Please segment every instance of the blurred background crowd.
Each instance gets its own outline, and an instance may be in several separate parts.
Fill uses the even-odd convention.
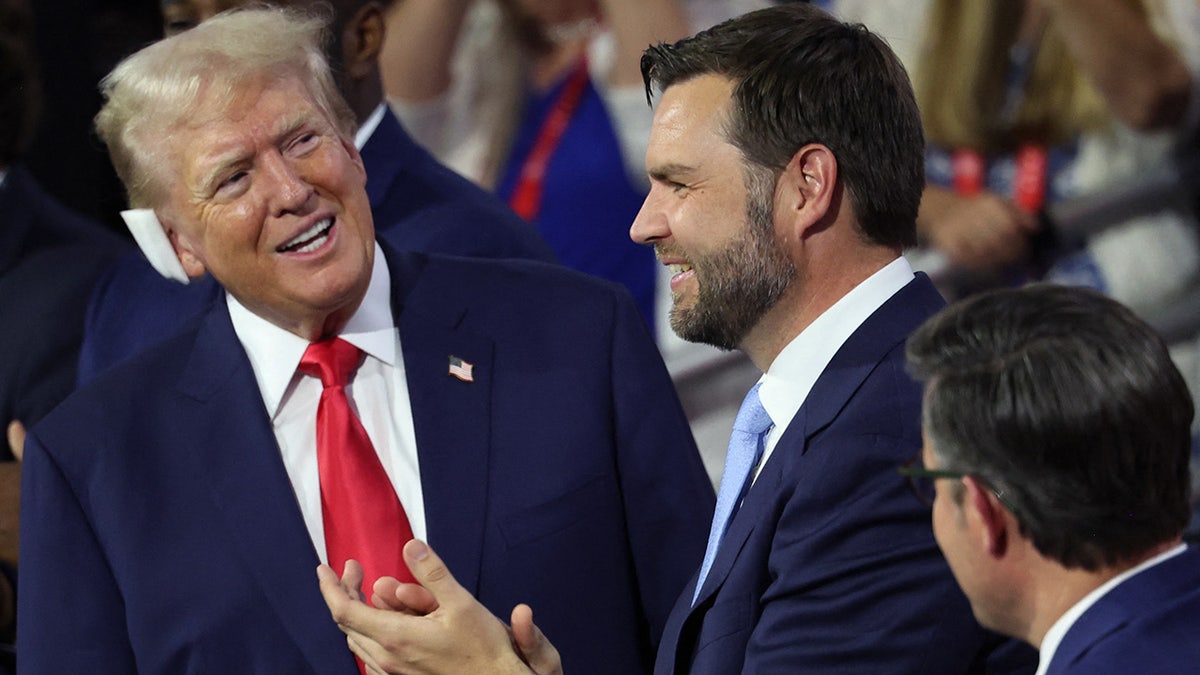
[[[909,69],[925,124],[927,182],[918,223],[922,244],[907,254],[915,268],[926,270],[949,300],[992,287],[1046,280],[1095,288],[1128,305],[1163,333],[1195,396],[1200,393],[1200,233],[1197,229],[1200,94],[1200,3],[1190,0],[827,0],[817,3],[844,20],[860,21],[886,38]],[[742,355],[680,341],[665,319],[670,302],[665,268],[627,233],[648,187],[642,162],[652,118],[640,72],[641,51],[652,42],[675,40],[770,0],[393,0],[385,4],[386,34],[380,52],[381,97],[413,138],[444,164],[494,193],[534,227],[561,264],[626,285],[656,335],[714,482],[718,481],[730,426],[742,395],[760,374]],[[187,29],[238,0],[0,0],[0,419],[8,440],[3,452],[19,460],[22,433],[72,390],[93,287],[118,257],[134,249],[117,215],[126,199],[91,124],[100,103],[97,83],[122,57],[163,35]],[[0,559],[9,582],[0,589],[0,628],[12,629],[11,591],[16,562],[19,462],[0,464]]]

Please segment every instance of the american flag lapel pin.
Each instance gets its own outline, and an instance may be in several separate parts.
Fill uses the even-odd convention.
[[[455,355],[449,355],[449,365],[448,374],[455,377],[464,382],[473,382],[473,364]]]

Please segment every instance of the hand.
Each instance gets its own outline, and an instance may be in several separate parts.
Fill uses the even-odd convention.
[[[530,669],[539,675],[563,675],[560,656],[557,650],[534,623],[532,610],[527,604],[519,604],[513,610],[510,618],[512,638],[516,649]]]
[[[1010,201],[990,192],[984,192],[970,197],[946,194],[938,218],[930,220],[925,230],[933,248],[943,253],[954,265],[973,270],[986,271],[1007,266],[1026,257],[1029,237],[1037,230],[1038,224],[1034,216],[1023,211]]]
[[[26,432],[25,428],[19,420],[12,420],[7,428],[7,440],[13,454],[17,461],[22,460],[24,441],[25,443]]]
[[[361,570],[357,564],[347,564],[344,578],[339,580],[333,570],[323,564],[318,570],[321,591],[335,621],[347,636],[350,648],[373,673],[526,673],[535,672],[522,660],[505,626],[456,582],[443,563],[426,544],[415,539],[405,546],[404,555],[409,568],[426,593],[415,592],[411,584],[400,584],[393,579],[383,580],[373,588],[373,600],[380,608],[372,608],[362,602],[355,584],[361,582]],[[521,642],[535,658],[539,673],[562,673],[556,653],[522,610],[519,616]]]

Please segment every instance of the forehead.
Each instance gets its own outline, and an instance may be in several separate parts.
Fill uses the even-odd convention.
[[[302,82],[294,76],[263,78],[236,83],[228,93],[215,86],[205,87],[189,115],[181,120],[170,131],[175,157],[181,162],[189,184],[204,179],[208,172],[223,165],[245,161],[261,147],[273,145],[281,135],[305,126],[330,126]]]
[[[649,143],[646,163],[650,166],[662,162],[672,162],[687,157],[700,158],[731,147],[725,135],[725,126],[729,118],[734,83],[724,77],[713,75],[702,75],[668,87],[663,94],[655,113]]]
[[[263,125],[274,126],[274,121],[280,118],[323,116],[305,82],[294,73],[278,73],[269,75],[231,80],[220,78],[210,79],[202,85],[196,99],[173,128],[184,134],[201,130],[212,130],[232,128],[248,131]]]

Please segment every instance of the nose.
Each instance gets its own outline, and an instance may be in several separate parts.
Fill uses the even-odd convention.
[[[285,214],[303,212],[315,194],[314,188],[288,159],[277,153],[271,153],[263,162],[263,172],[269,180],[270,188],[271,211],[277,217]]]
[[[630,237],[636,243],[652,245],[670,237],[671,233],[668,220],[662,208],[658,205],[659,199],[656,187],[652,186],[630,228]]]

